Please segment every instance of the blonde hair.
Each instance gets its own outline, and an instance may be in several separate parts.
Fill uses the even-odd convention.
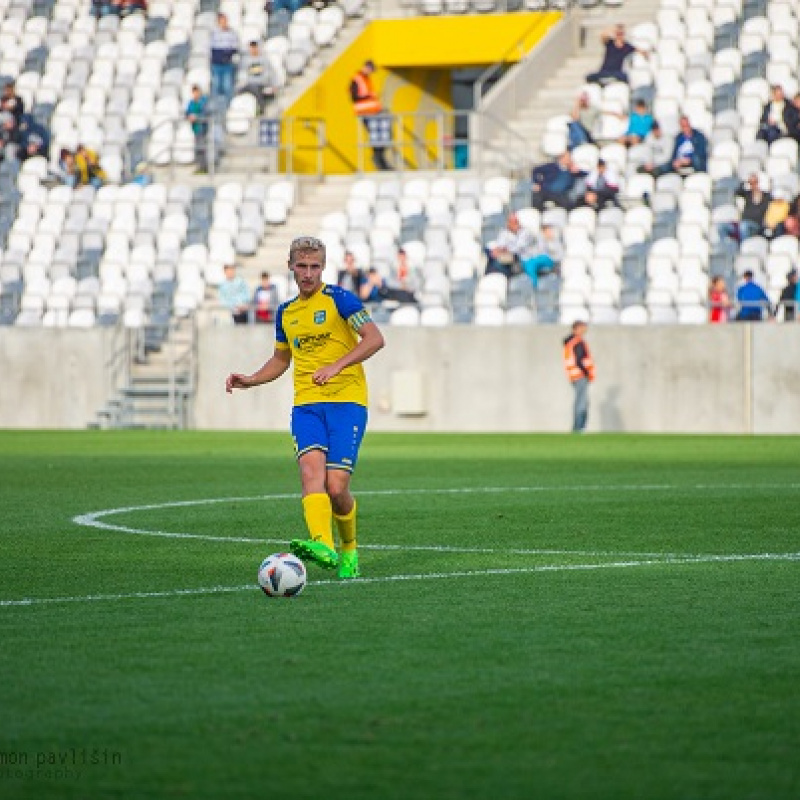
[[[326,247],[323,241],[315,237],[309,236],[301,236],[296,238],[291,242],[289,250],[289,264],[291,265],[296,262],[298,255],[303,254],[308,252],[321,253],[323,266],[325,264],[326,252]]]

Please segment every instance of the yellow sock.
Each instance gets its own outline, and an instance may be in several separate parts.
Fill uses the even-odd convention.
[[[356,513],[357,507],[355,501],[353,507],[349,513],[342,516],[334,514],[333,517],[335,519],[341,543],[342,552],[355,551],[357,547],[356,536]]]
[[[332,508],[329,496],[323,493],[314,493],[303,497],[302,501],[305,520],[312,540],[322,542],[333,550],[334,546],[332,528]]]

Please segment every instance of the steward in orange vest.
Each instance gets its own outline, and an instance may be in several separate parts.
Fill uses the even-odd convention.
[[[362,68],[355,75],[350,84],[350,93],[356,115],[361,116],[377,114],[383,110],[381,103],[372,86],[371,75],[375,69],[373,61],[367,61]]]
[[[589,405],[588,390],[589,383],[593,381],[595,376],[594,364],[583,336],[587,328],[586,322],[577,321],[572,324],[572,333],[564,341],[564,366],[575,393],[572,430],[576,433],[583,433],[587,426]]]
[[[572,334],[564,340],[564,366],[570,382],[574,382],[586,377],[591,382],[595,377],[595,367],[589,351],[588,346],[583,337],[587,327],[584,322],[575,322],[572,327]]]
[[[380,125],[381,120],[376,118],[383,114],[383,107],[372,85],[371,76],[375,70],[374,62],[366,61],[362,68],[355,75],[350,83],[349,91],[355,113],[363,121],[370,143],[373,139],[373,131],[370,126]],[[386,154],[387,147],[382,144],[371,144],[373,163],[378,170],[388,170],[392,169]],[[387,121],[391,124],[390,118],[386,117]],[[391,126],[387,131],[391,132]]]

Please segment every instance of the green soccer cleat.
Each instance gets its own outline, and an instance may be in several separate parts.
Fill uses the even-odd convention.
[[[337,553],[322,542],[311,540],[303,540],[295,539],[290,542],[290,552],[304,561],[310,561],[326,569],[332,570],[337,568],[339,562],[339,558]]]
[[[360,577],[360,573],[358,555],[357,551],[345,551],[341,554],[338,572],[338,577],[342,579],[354,579]]]

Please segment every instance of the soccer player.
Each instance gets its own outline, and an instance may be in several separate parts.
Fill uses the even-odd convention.
[[[299,237],[291,242],[288,265],[298,287],[298,296],[280,305],[276,313],[275,349],[273,355],[260,369],[250,375],[231,373],[226,380],[226,392],[249,388],[273,381],[283,375],[294,359],[294,403],[291,416],[291,430],[301,477],[304,515],[310,536],[308,540],[291,540],[290,551],[305,561],[312,561],[327,569],[337,569],[340,578],[359,578],[356,532],[356,502],[350,491],[350,481],[367,423],[367,387],[362,363],[384,346],[383,336],[358,298],[340,287],[322,283],[326,252],[324,242],[312,237]],[[341,555],[336,551],[333,536],[333,519],[339,532]]]

